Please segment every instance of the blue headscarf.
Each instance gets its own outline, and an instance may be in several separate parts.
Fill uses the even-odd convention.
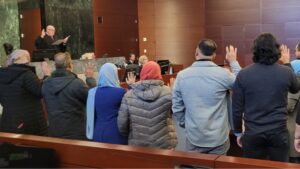
[[[98,87],[120,87],[119,83],[117,67],[114,64],[110,63],[105,63],[101,68],[99,72],[98,85],[98,86],[89,90],[87,101],[87,118],[86,131],[86,135],[88,139],[93,139],[94,127],[95,106],[95,97]]]
[[[105,63],[101,68],[99,72],[98,85],[98,86],[103,87],[120,87],[119,82],[118,76],[118,72],[117,68],[114,64],[110,63]]]

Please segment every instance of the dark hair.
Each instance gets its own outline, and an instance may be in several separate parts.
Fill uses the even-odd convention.
[[[13,45],[9,43],[4,43],[3,45],[6,55],[10,55],[13,51]]]
[[[295,50],[299,52],[300,50],[300,44],[299,42],[296,46]]]
[[[212,40],[208,39],[206,39],[202,40],[199,44],[198,48],[199,48],[201,53],[205,56],[211,56],[215,53],[217,48],[217,44]]]
[[[130,58],[133,54],[134,56],[136,55],[132,52],[130,52],[129,55]]]
[[[254,41],[254,45],[252,49],[253,53],[253,59],[252,57],[253,62],[262,64],[269,65],[273,64],[277,62],[281,56],[280,46],[277,42],[276,38],[270,33],[266,33],[259,35]]]

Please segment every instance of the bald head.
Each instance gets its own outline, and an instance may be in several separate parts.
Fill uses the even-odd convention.
[[[52,25],[48,25],[46,29],[46,31],[47,35],[53,37],[55,34],[55,27]]]
[[[71,63],[72,59],[71,61],[71,58],[70,54],[66,52],[67,53],[57,53],[55,56],[55,64],[57,69],[70,69],[72,68]]]

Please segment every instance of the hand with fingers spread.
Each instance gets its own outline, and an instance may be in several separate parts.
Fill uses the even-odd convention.
[[[229,46],[227,46],[226,49],[226,60],[230,63],[237,60],[237,48],[236,48],[231,45]]]
[[[280,61],[284,64],[290,63],[290,49],[285,45],[281,45],[280,49],[281,51],[281,58],[278,60]]]
[[[93,78],[94,76],[94,67],[96,67],[92,64],[88,63],[87,65],[86,63],[85,72],[85,76],[88,78]]]
[[[133,72],[129,72],[126,79],[126,83],[129,85],[134,84],[136,81],[136,77]]]
[[[49,65],[46,61],[45,61],[41,63],[41,67],[44,77],[50,76],[52,71]]]
[[[46,34],[45,29],[42,29],[41,36],[41,38],[44,38]]]

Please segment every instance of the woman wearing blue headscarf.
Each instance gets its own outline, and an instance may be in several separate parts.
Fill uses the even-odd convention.
[[[117,70],[117,68],[114,64],[106,63],[101,68],[99,72],[98,86],[90,90],[88,95],[87,104],[87,121],[86,134],[88,139],[99,142],[117,144],[127,144],[128,138],[120,134],[118,129],[117,122],[117,118],[120,105],[123,97],[126,91],[124,89],[120,88]]]

